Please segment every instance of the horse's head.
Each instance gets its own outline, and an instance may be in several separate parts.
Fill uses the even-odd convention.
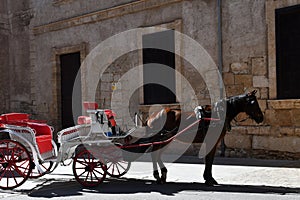
[[[245,93],[244,100],[244,110],[247,115],[252,119],[256,121],[257,123],[261,123],[263,120],[264,119],[263,114],[259,106],[257,99],[255,95],[257,91],[255,90],[253,90],[253,91],[246,94]]]

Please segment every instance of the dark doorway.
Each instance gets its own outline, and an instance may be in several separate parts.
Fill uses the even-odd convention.
[[[299,85],[300,71],[300,5],[289,7],[276,10],[276,63],[277,73],[276,71],[277,79],[277,99],[285,99],[300,98],[300,89]]]
[[[81,91],[80,72],[79,75],[79,81],[75,84],[75,80],[78,72],[80,68],[80,52],[75,52],[77,53],[73,53],[60,55],[61,75],[61,110],[62,128],[66,128],[74,126],[74,119],[75,121],[80,114],[81,116],[82,108]],[[74,95],[75,99],[72,103],[73,87],[74,89]]]
[[[176,97],[175,93],[176,89],[175,80],[175,57],[174,30],[168,30],[160,32],[149,34],[143,36],[143,62],[144,66],[143,69],[144,89],[144,104],[148,105],[151,104],[168,104],[176,102]],[[169,66],[166,68],[163,66]]]

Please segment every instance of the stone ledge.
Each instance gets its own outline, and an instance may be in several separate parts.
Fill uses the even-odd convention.
[[[152,9],[158,7],[164,6],[184,1],[182,0],[140,0],[138,1],[129,3],[111,8],[99,11],[94,12],[87,14],[55,22],[39,26],[33,27],[33,34],[36,35],[42,34],[48,32],[55,31],[63,29],[81,25],[91,23],[93,23],[111,18],[112,18],[142,11]]]
[[[299,109],[300,107],[300,99],[289,99],[287,100],[269,100],[267,101],[268,105],[269,108],[276,109]]]
[[[253,136],[252,147],[254,149],[260,149],[278,151],[282,151],[296,153],[300,153],[299,144],[300,146],[300,137],[277,137],[259,136]]]

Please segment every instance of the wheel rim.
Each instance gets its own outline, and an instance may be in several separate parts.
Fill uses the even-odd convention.
[[[51,161],[49,162],[41,163],[39,164],[40,166],[44,171],[43,173],[40,173],[34,163],[33,161],[32,164],[32,171],[30,175],[29,174],[29,178],[38,178],[43,176],[48,173],[51,169],[53,165],[53,162]]]
[[[112,177],[118,178],[126,174],[128,171],[131,165],[131,163],[127,161],[121,160],[120,160],[116,162],[108,160],[107,163],[107,174]]]
[[[113,147],[111,146],[105,147],[100,150],[101,152],[105,157],[107,169],[107,174],[112,177],[117,178],[118,178],[126,174],[130,168],[131,164],[131,162],[129,161],[125,161],[123,158],[123,154],[121,149],[119,148],[121,145],[117,143],[115,143]]]
[[[131,165],[131,162],[127,161],[124,160],[123,157],[122,151],[119,149],[114,149],[110,152],[107,152],[107,151],[103,154],[106,156],[107,174],[112,177],[118,178],[126,174],[128,171]]]
[[[10,140],[4,140],[0,141],[0,188],[3,189],[12,189],[17,187],[23,184],[28,178],[31,172],[31,168],[30,163],[31,163],[31,159],[30,155],[28,151],[23,145],[18,142]]]
[[[93,156],[93,155],[90,151],[86,150],[84,150],[75,156],[73,164],[73,172],[76,180],[82,185],[86,187],[93,187],[97,186],[103,182],[106,176],[106,166],[102,163],[100,159]]]

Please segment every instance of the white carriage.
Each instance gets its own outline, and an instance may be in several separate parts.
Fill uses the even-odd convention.
[[[130,129],[124,132],[115,124],[114,113],[108,109],[99,109],[96,103],[85,102],[84,106],[87,110],[88,116],[82,116],[78,117],[78,124],[72,127],[62,130],[57,133],[57,144],[53,137],[54,129],[43,121],[33,120],[29,119],[29,115],[22,113],[11,113],[0,115],[0,189],[12,189],[21,185],[29,178],[37,178],[51,172],[60,164],[64,165],[73,163],[73,173],[77,181],[84,186],[96,186],[103,182],[107,174],[114,177],[119,177],[125,174],[130,168],[130,162],[123,160],[122,152],[119,144],[115,141],[126,137],[135,131],[137,127],[137,115],[135,115],[135,125]]]

